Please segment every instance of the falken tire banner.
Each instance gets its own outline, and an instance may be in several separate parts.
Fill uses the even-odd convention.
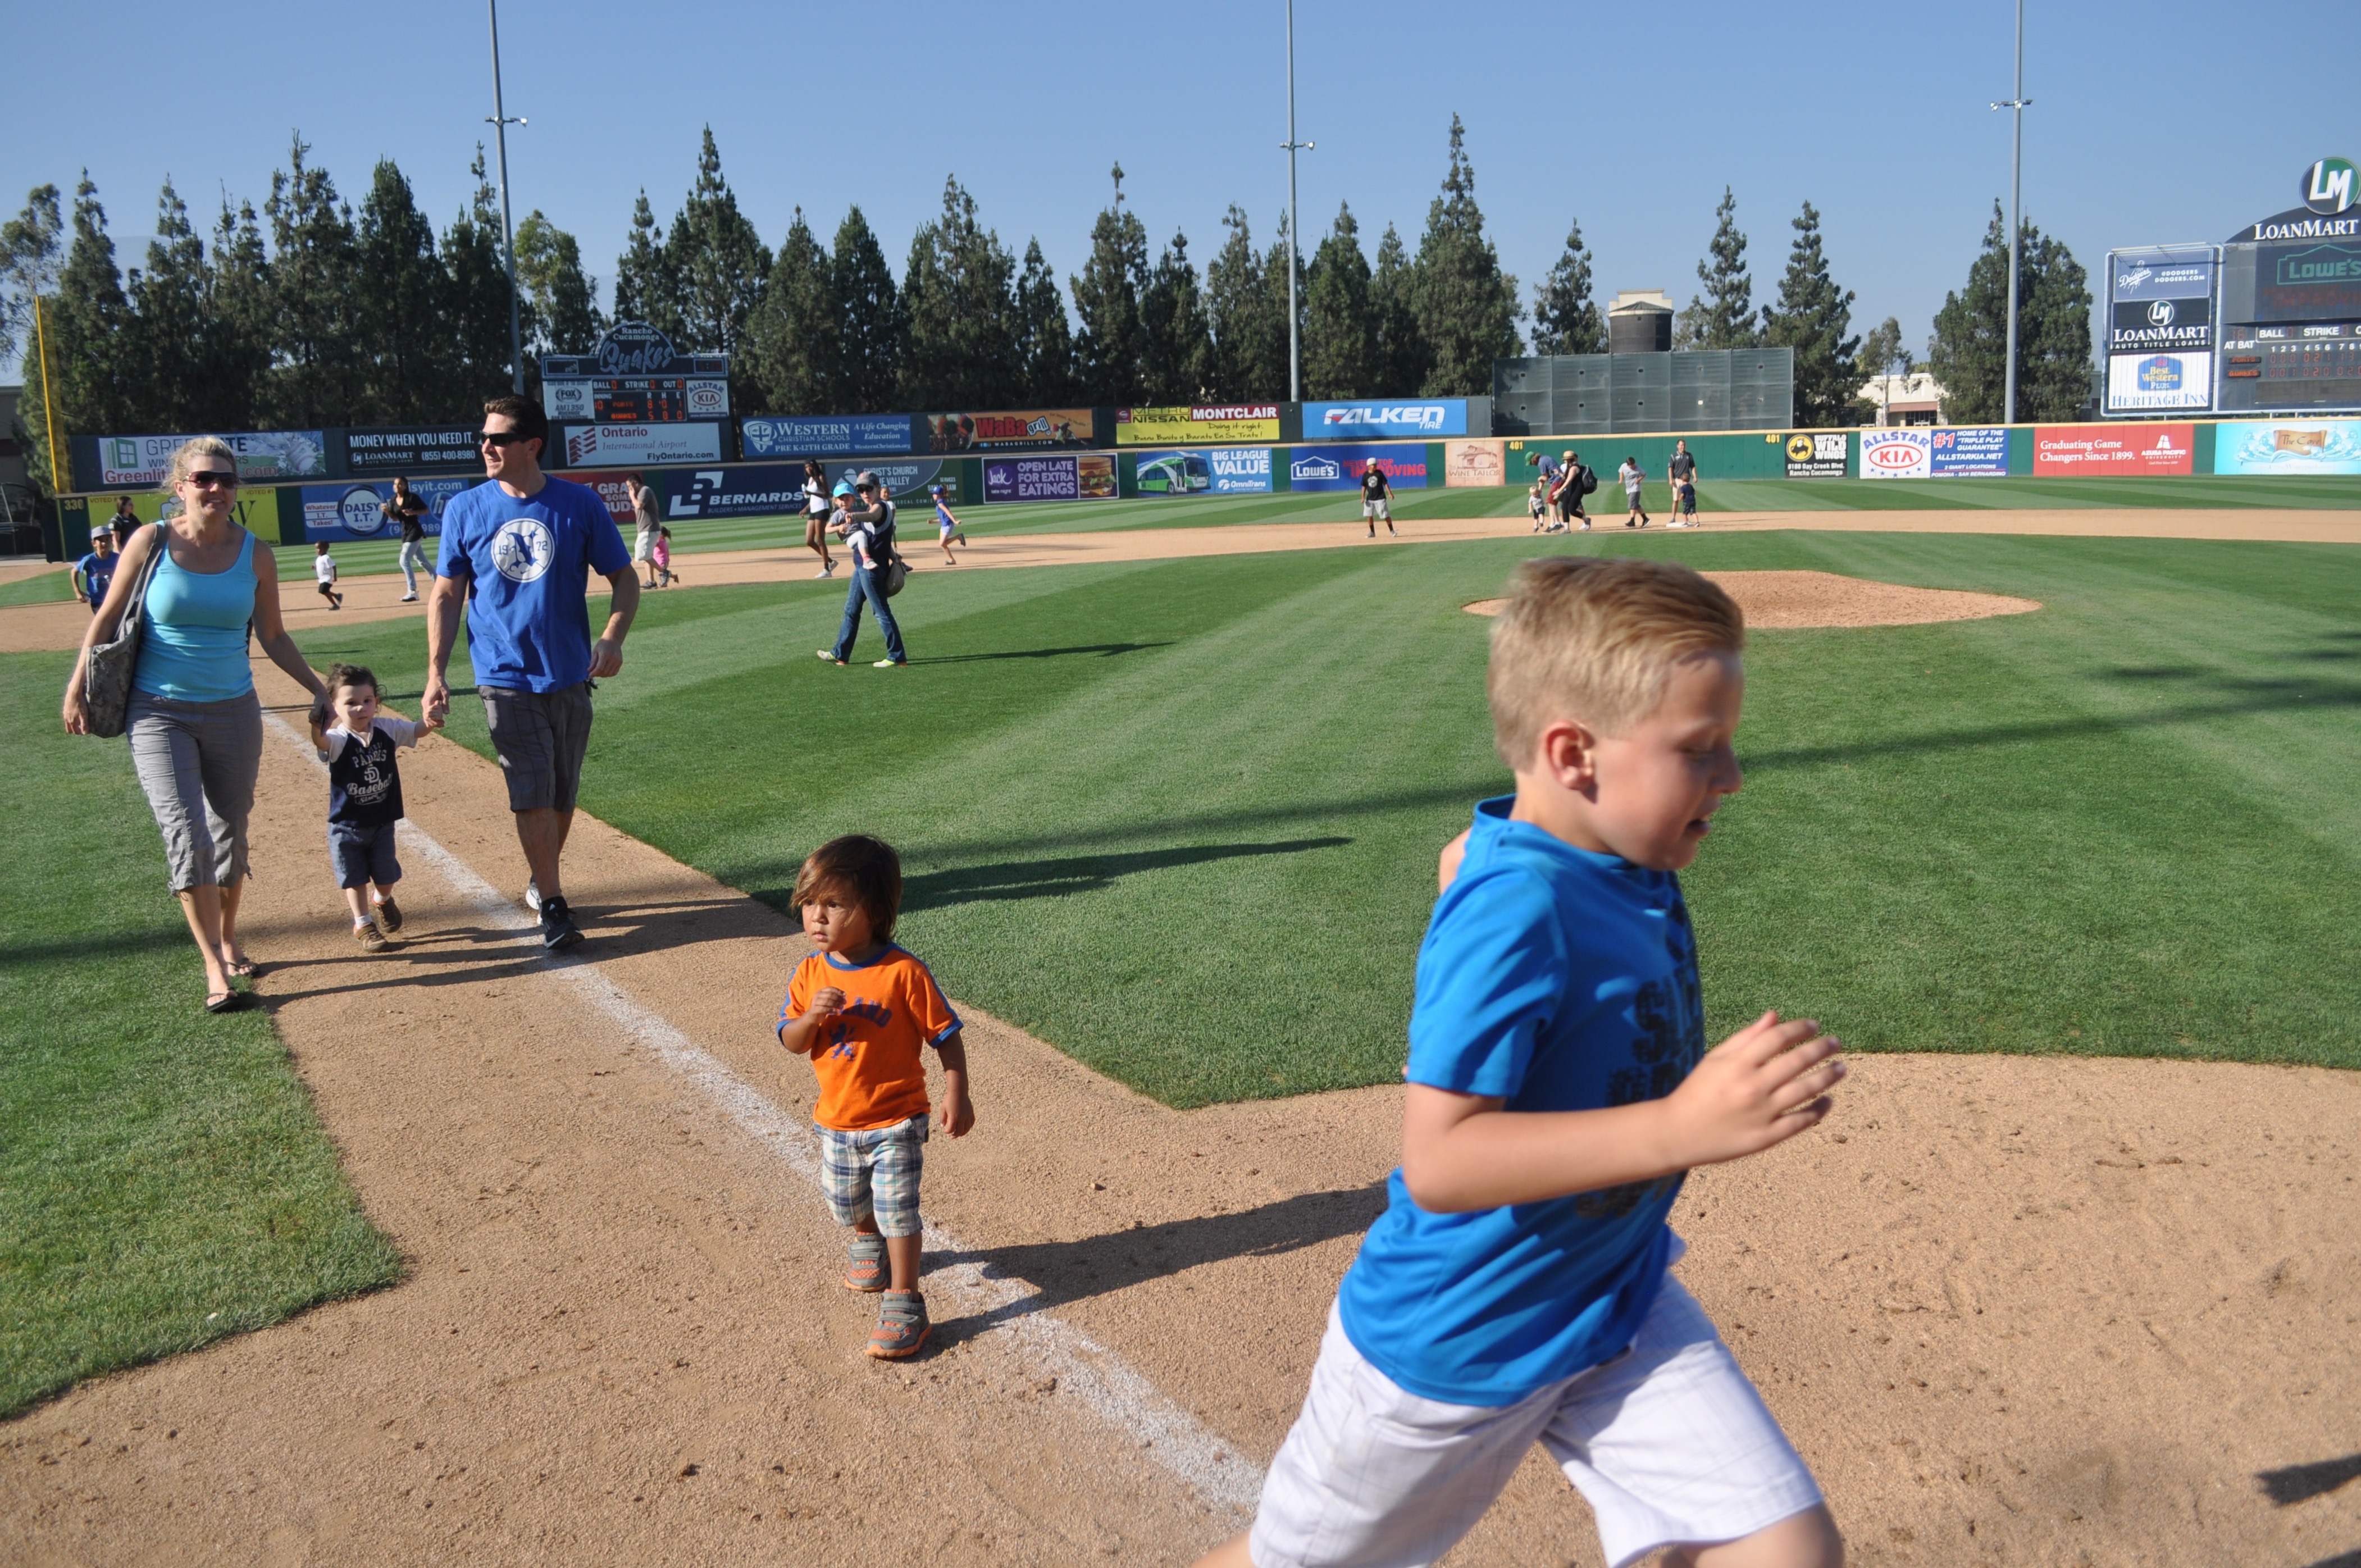
[[[1346,401],[1308,402],[1302,405],[1302,430],[1306,440],[1363,439],[1367,440],[1400,440],[1469,435],[1466,399],[1371,400]]]

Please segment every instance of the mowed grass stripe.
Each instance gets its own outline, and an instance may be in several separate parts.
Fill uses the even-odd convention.
[[[14,805],[16,829],[0,868],[0,1014],[7,1023],[0,1058],[0,1416],[12,1413],[81,1379],[272,1322],[309,1305],[390,1283],[401,1268],[397,1252],[366,1220],[268,1016],[258,1010],[213,1018],[201,1014],[203,973],[166,883],[161,847],[122,741],[63,736],[56,709],[70,655],[0,655],[0,787]]]
[[[624,678],[606,687],[585,806],[712,873],[782,905],[800,855],[836,831],[879,831],[902,849],[912,892],[904,934],[957,994],[1027,1025],[1098,1069],[1180,1105],[1389,1079],[1400,1071],[1414,949],[1431,903],[1434,855],[1479,795],[1507,788],[1481,699],[1487,625],[1457,607],[1497,592],[1517,559],[1565,550],[1667,554],[1709,569],[1811,569],[2039,598],[2039,614],[1928,627],[1757,633],[1741,754],[1751,776],[1687,882],[1706,942],[1708,996],[1717,1031],[1770,1006],[1817,1013],[1860,1047],[2053,1050],[2361,1064],[2361,992],[2338,944],[2353,926],[2353,721],[2361,554],[2323,547],[1944,535],[1638,534],[1634,533],[924,576],[897,602],[920,665],[900,673],[827,668],[807,652],[832,634],[840,592],[829,584],[720,589],[651,599]],[[340,639],[417,679],[416,629],[355,626]],[[457,733],[481,747],[479,716],[462,703]]]

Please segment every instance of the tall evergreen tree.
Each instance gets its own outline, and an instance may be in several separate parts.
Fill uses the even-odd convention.
[[[1752,279],[1745,263],[1746,237],[1736,226],[1734,195],[1728,186],[1716,212],[1717,226],[1706,259],[1700,261],[1696,271],[1706,291],[1680,312],[1675,323],[1675,346],[1689,349],[1735,349],[1753,346],[1759,340],[1752,291]]]
[[[484,399],[507,391],[511,388],[510,321],[511,290],[506,269],[497,192],[489,180],[483,148],[479,143],[470,170],[478,183],[468,208],[445,230],[442,248],[447,291],[444,316],[452,351],[452,383],[441,402],[458,419],[474,418]]]
[[[207,376],[207,339],[211,333],[211,280],[203,247],[168,175],[159,193],[156,233],[149,245],[145,266],[129,273],[126,364],[137,367],[135,382],[140,425],[161,433],[221,428],[225,411],[233,419],[242,411],[219,409]]]
[[[1214,375],[1213,342],[1196,269],[1188,258],[1186,236],[1177,231],[1153,268],[1141,298],[1144,395],[1159,406],[1192,403],[1210,394]]]
[[[902,290],[909,331],[900,361],[901,407],[917,410],[988,407],[1015,400],[1020,378],[1016,354],[1015,261],[994,232],[980,225],[975,203],[953,177],[947,177],[941,214],[914,234]]]
[[[1861,381],[1854,356],[1861,340],[1846,336],[1854,293],[1838,288],[1829,272],[1821,240],[1818,214],[1807,200],[1792,225],[1796,232],[1776,302],[1763,310],[1762,342],[1794,350],[1795,419],[1800,424],[1824,428],[1842,423],[1853,406]]]
[[[1425,382],[1433,357],[1414,304],[1414,267],[1396,228],[1389,223],[1378,245],[1371,283],[1371,309],[1376,323],[1377,349],[1376,368],[1369,395],[1389,397],[1415,396]]]
[[[24,390],[17,406],[16,434],[26,455],[29,479],[41,491],[54,492],[41,397],[41,373],[36,356],[35,300],[41,300],[45,316],[62,266],[64,225],[60,191],[51,183],[33,188],[20,214],[0,225],[0,360],[22,354]]]
[[[1330,234],[1322,240],[1309,265],[1303,298],[1305,317],[1302,342],[1302,374],[1304,393],[1313,400],[1349,399],[1371,394],[1378,358],[1378,320],[1372,306],[1370,268],[1359,244],[1357,225],[1347,204],[1342,204]]]
[[[72,434],[140,430],[140,407],[129,389],[137,378],[137,367],[126,363],[132,316],[95,185],[85,170],[77,185],[71,220],[71,238],[54,297],[49,302],[49,378],[58,401],[57,424],[61,440]]]
[[[723,175],[717,144],[708,125],[703,132],[696,182],[673,221],[665,245],[670,271],[677,281],[684,352],[735,353],[740,349],[748,319],[757,303],[774,262],[770,251],[761,242],[752,224],[743,216]]]
[[[1542,356],[1597,354],[1608,351],[1607,323],[1593,296],[1593,258],[1583,241],[1578,221],[1572,222],[1564,251],[1537,293],[1533,307],[1534,331],[1533,352]]]
[[[410,182],[390,159],[378,162],[356,226],[356,274],[359,334],[367,349],[366,408],[371,422],[407,422],[465,419],[466,410],[449,405],[455,366],[441,311],[449,291],[432,223],[417,207]]]
[[[890,267],[858,205],[851,207],[835,236],[830,266],[832,295],[840,312],[841,349],[832,410],[864,413],[897,409],[898,365],[906,334],[906,314]]]
[[[523,297],[527,355],[536,361],[542,354],[586,354],[594,348],[604,324],[597,306],[595,281],[583,269],[578,241],[536,209],[518,224],[515,234],[517,280]]]
[[[1256,249],[1247,214],[1233,203],[1222,221],[1228,236],[1205,271],[1205,291],[1208,316],[1214,345],[1214,385],[1222,400],[1243,401],[1275,401],[1286,396],[1288,367],[1288,341],[1283,258],[1274,289],[1270,258]]]
[[[1029,239],[1016,289],[1016,360],[1021,367],[1019,403],[1030,406],[1056,407],[1067,405],[1074,396],[1074,345],[1063,293],[1036,239]]]
[[[2018,401],[2016,415],[2021,422],[2070,419],[2079,416],[2091,394],[2090,295],[2085,271],[2062,244],[2044,236],[2028,220],[2020,234]],[[1964,291],[1949,293],[1936,318],[1927,364],[1943,392],[1944,415],[1954,422],[1985,422],[2004,417],[2008,231],[1998,200],[1981,251],[1971,265]]]
[[[749,344],[741,384],[752,411],[789,414],[818,414],[838,411],[835,397],[847,381],[842,372],[843,341],[829,254],[817,242],[798,205],[776,255],[763,297],[749,324]]]
[[[1492,360],[1519,354],[1522,345],[1515,326],[1521,312],[1516,278],[1501,270],[1494,244],[1484,235],[1482,216],[1475,198],[1475,175],[1464,147],[1464,126],[1455,112],[1450,129],[1447,170],[1441,193],[1433,201],[1412,271],[1411,297],[1433,358],[1421,390],[1428,396],[1486,396],[1492,390]]]
[[[226,194],[214,227],[210,273],[212,332],[207,338],[207,377],[221,411],[210,423],[217,430],[255,429],[275,357],[274,289],[269,261],[258,215],[250,202],[241,200],[234,210]],[[422,331],[430,337],[439,335],[440,318],[431,313]]]
[[[636,196],[626,248],[618,258],[614,300],[615,320],[648,322],[671,334],[681,331],[680,288],[643,188]]]
[[[1147,287],[1149,266],[1148,236],[1137,216],[1116,203],[1101,212],[1093,225],[1090,255],[1081,274],[1069,280],[1081,329],[1074,342],[1079,396],[1095,404],[1130,404],[1142,400],[1146,351],[1139,301]]]
[[[357,296],[357,241],[349,207],[341,203],[328,171],[306,162],[310,148],[298,135],[291,143],[288,170],[274,172],[264,212],[270,224],[275,314],[278,326],[274,372],[261,413],[269,424],[298,428],[364,422],[366,411],[366,360]]]

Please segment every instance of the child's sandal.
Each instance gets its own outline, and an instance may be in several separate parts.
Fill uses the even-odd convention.
[[[848,1248],[851,1263],[842,1283],[848,1289],[865,1293],[874,1293],[885,1290],[889,1282],[884,1242],[882,1235],[857,1234]]]
[[[922,1294],[916,1292],[889,1291],[884,1296],[879,1321],[865,1348],[867,1355],[879,1359],[902,1359],[914,1355],[927,1341],[931,1328]]]

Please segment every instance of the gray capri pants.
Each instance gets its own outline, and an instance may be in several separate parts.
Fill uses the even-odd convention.
[[[163,838],[172,892],[239,883],[248,872],[248,820],[255,795],[262,747],[262,714],[256,693],[212,702],[188,702],[135,691],[128,699],[126,729],[135,770]]]

